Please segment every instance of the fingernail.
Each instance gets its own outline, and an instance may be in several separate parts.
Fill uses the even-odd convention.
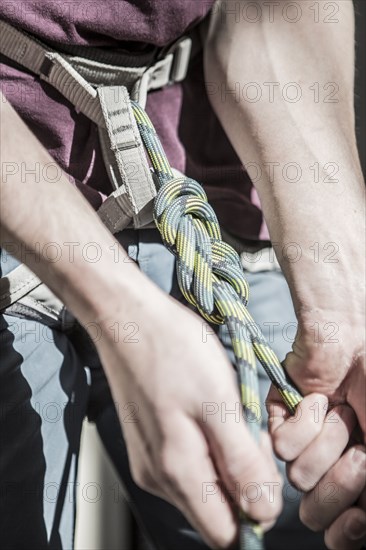
[[[350,520],[346,523],[344,531],[347,538],[351,540],[355,540],[362,539],[366,534],[366,523],[363,521],[359,519],[352,519],[354,520]]]

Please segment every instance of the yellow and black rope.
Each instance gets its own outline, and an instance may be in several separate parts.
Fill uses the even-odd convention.
[[[297,405],[302,398],[298,391],[290,383],[276,355],[270,347],[246,307],[248,299],[249,288],[245,278],[239,256],[235,250],[221,239],[220,228],[215,214],[201,185],[194,180],[186,177],[175,177],[155,130],[147,114],[138,104],[132,102],[134,115],[143,141],[158,181],[158,190],[154,206],[154,219],[165,246],[176,256],[178,282],[181,290],[188,302],[195,306],[204,318],[211,323],[227,325],[232,343],[240,386],[242,403],[249,428],[255,437],[259,438],[260,426],[260,407],[256,361],[256,356],[271,380],[278,390],[290,413],[294,414]],[[241,513],[240,546],[242,550],[260,550],[264,547],[260,528]]]

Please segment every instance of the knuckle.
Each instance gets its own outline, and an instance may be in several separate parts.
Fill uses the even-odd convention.
[[[311,530],[315,532],[320,532],[323,528],[318,519],[315,517],[314,512],[309,504],[306,499],[303,499],[300,505],[299,514],[300,519],[303,524]]]
[[[273,449],[277,457],[283,461],[288,462],[292,460],[296,457],[295,454],[294,449],[291,448],[287,439],[283,437],[282,433],[273,432],[272,439]]]
[[[325,533],[324,540],[326,547],[330,550],[341,550],[340,546],[338,545],[337,544],[337,543],[332,535],[330,530],[326,530]]]
[[[227,509],[226,513],[221,514],[220,521],[206,523],[203,528],[204,537],[210,548],[223,549],[234,548],[235,541],[237,536],[237,527],[235,522],[231,513]]]
[[[171,449],[170,446],[162,449],[159,458],[159,464],[158,469],[159,473],[159,477],[162,483],[167,486],[177,485],[179,478],[179,470]]]
[[[139,487],[144,490],[148,491],[148,490],[153,488],[153,484],[151,483],[151,479],[152,479],[146,468],[135,467],[135,469],[131,464],[131,474],[132,478],[138,487]]]
[[[342,459],[342,462],[336,465],[334,469],[334,482],[341,494],[343,493],[347,493],[351,490],[357,489],[360,485],[364,483],[365,473],[365,455],[355,448],[351,448],[346,453]],[[343,475],[347,471],[347,476]]]
[[[209,395],[213,402],[219,405],[228,403],[233,402],[236,396],[234,381],[230,379],[223,380],[221,376],[213,376],[207,381],[206,385],[207,395]],[[213,416],[212,419],[213,420],[220,417],[217,416]]]
[[[267,522],[274,521],[278,516],[282,508],[282,503],[280,500],[275,503],[270,504],[266,503],[264,506],[263,502],[260,507],[258,507],[250,511],[258,522]]]
[[[212,539],[211,543],[213,547],[218,549],[221,550],[227,549],[229,545],[233,544],[233,537],[231,536],[226,536],[220,529],[212,538]]]
[[[274,499],[270,501],[266,498],[265,505],[262,505],[257,515],[259,515],[258,519],[263,522],[266,521],[271,521],[276,519],[279,515],[282,509],[283,505],[281,494],[278,494]]]
[[[332,486],[336,488],[337,492],[341,495],[347,494],[348,492],[350,480],[350,476],[345,477],[342,473],[335,469],[334,473],[334,477],[332,481],[328,482],[327,486]]]
[[[351,467],[354,473],[355,478],[360,479],[360,483],[364,479],[366,466],[366,456],[364,447],[360,446],[356,446],[350,454],[348,460],[352,463]]]
[[[287,464],[287,476],[292,485],[301,491],[307,492],[314,488],[314,481],[310,473],[300,466],[295,463]]]
[[[257,486],[251,495],[247,493],[242,495],[248,506],[250,516],[254,517],[257,521],[264,522],[274,521],[278,516],[282,508],[282,486],[279,480],[275,480],[277,481],[265,482],[262,484],[256,484]],[[255,498],[249,498],[250,496]]]
[[[130,464],[131,476],[134,482],[138,485],[139,485],[139,468],[135,465],[133,460],[130,460]]]
[[[254,461],[249,452],[245,452],[240,446],[231,449],[231,453],[226,462],[225,468],[228,478],[231,482],[238,482],[242,485],[253,483],[261,480],[263,476],[263,472],[262,468],[265,463],[262,462],[259,454]]]
[[[247,478],[249,479],[253,477],[255,469],[254,465],[249,465],[245,469],[246,461],[240,453],[233,452],[229,459],[227,460],[226,469],[228,477],[231,481],[236,481],[241,479],[244,472]]]

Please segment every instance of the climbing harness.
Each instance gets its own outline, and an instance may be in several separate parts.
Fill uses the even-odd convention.
[[[271,381],[279,392],[290,413],[294,414],[302,397],[288,379],[279,361],[247,309],[249,289],[238,253],[228,244],[223,241],[217,218],[201,185],[193,179],[175,173],[171,167],[151,121],[140,103],[129,98],[126,73],[131,76],[133,68],[123,69],[114,66],[116,76],[112,86],[108,76],[97,88],[85,80],[86,67],[95,80],[97,70],[104,74],[102,64],[95,66],[95,60],[79,58],[49,50],[37,41],[0,21],[0,29],[6,37],[1,39],[1,53],[22,64],[53,85],[81,111],[98,124],[105,162],[109,165],[111,181],[115,190],[100,209],[99,215],[114,234],[132,222],[136,228],[142,226],[150,217],[143,214],[151,205],[151,212],[164,244],[176,257],[178,283],[184,296],[208,322],[227,326],[232,342],[243,410],[252,434],[258,439],[260,431],[260,407],[256,359],[261,363]],[[189,57],[188,46],[178,46],[168,53],[170,67],[159,84],[163,85],[184,78]],[[261,528],[240,511],[240,549],[245,550],[260,550],[264,547]],[[135,90],[149,89],[156,68],[156,64],[139,72],[139,79],[131,79],[132,95],[137,100]],[[42,283],[21,265],[17,273],[17,281],[27,276],[26,294]],[[138,166],[138,177],[131,178],[126,168],[131,161]],[[180,61],[175,61],[175,76],[171,77],[174,64],[174,52],[179,51]],[[147,163],[145,149],[151,162],[152,171]],[[17,300],[22,297],[16,293],[17,284],[13,288]],[[8,299],[0,303],[1,308],[12,299]],[[167,64],[165,58],[156,63]],[[151,87],[158,88],[156,82]]]
[[[104,223],[113,234],[129,226],[136,228],[146,227],[152,220],[153,201],[156,193],[156,188],[151,171],[148,166],[145,154],[129,101],[129,96],[138,101],[141,105],[145,105],[147,92],[183,80],[186,74],[191,51],[192,37],[183,37],[167,48],[158,49],[148,56],[144,55],[109,52],[95,48],[81,47],[71,47],[61,53],[24,32],[20,31],[4,21],[0,21],[0,53],[37,75],[44,81],[52,85],[82,113],[97,125],[104,161],[113,191],[100,208],[98,213]],[[123,104],[123,109],[115,107]],[[138,166],[138,179],[135,173]]]

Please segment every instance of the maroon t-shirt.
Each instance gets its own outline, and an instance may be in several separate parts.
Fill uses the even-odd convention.
[[[237,236],[249,239],[268,238],[256,194],[248,176],[235,153],[209,103],[204,83],[202,56],[202,51],[192,59],[187,77],[183,84],[177,84],[148,94],[147,111],[153,122],[172,166],[203,183],[206,191],[223,227]],[[42,40],[63,45],[121,48],[134,51],[143,49],[146,45],[165,46],[173,42],[207,15],[215,0],[107,0],[103,2],[50,0],[20,2],[16,0],[5,0],[0,3],[0,18],[32,34]],[[47,150],[96,209],[105,197],[112,191],[103,162],[96,125],[79,112],[57,91],[51,85],[2,56],[1,71],[1,89],[13,106]]]

